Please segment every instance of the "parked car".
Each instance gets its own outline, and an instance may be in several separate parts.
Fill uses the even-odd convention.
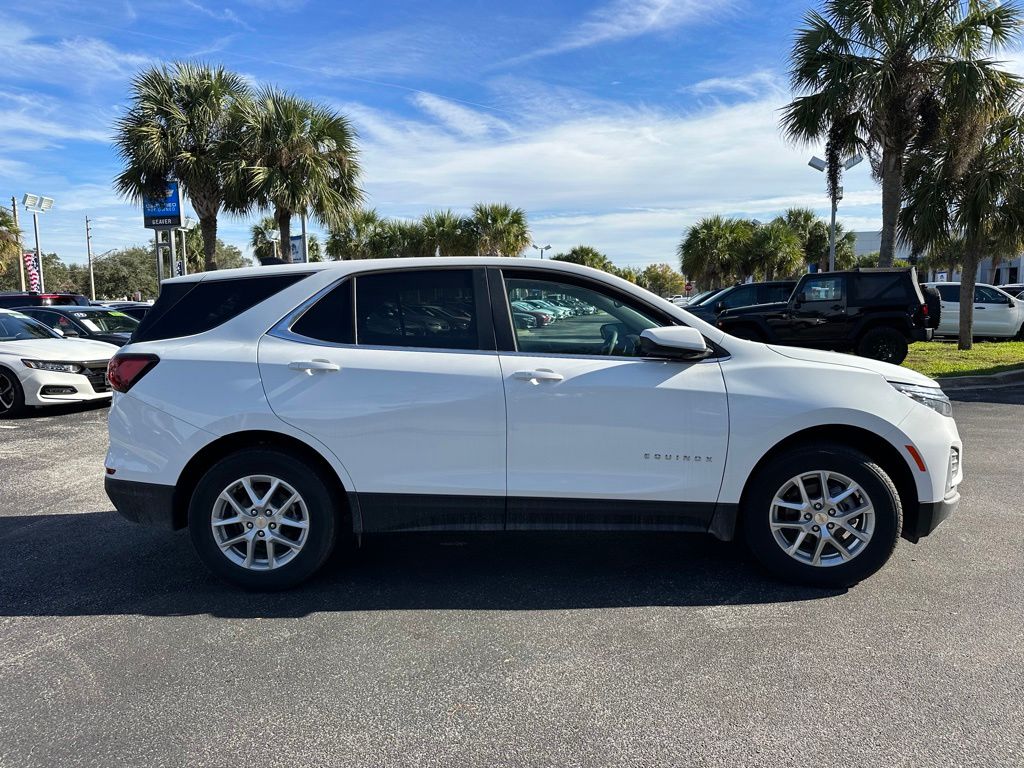
[[[125,345],[140,322],[123,312],[105,307],[64,305],[43,307],[22,307],[17,310],[37,320],[66,337],[74,337],[105,342],[119,346]]]
[[[976,284],[974,292],[973,337],[1019,338],[1024,340],[1024,301],[1015,298],[1002,290],[986,284]],[[961,284],[949,282],[925,283],[936,289],[941,297],[941,320],[935,331],[936,336],[959,336]]]
[[[521,301],[511,301],[511,308],[515,311],[528,314],[534,317],[537,323],[538,327],[546,326],[554,322],[555,316],[546,310],[542,310],[529,303]]]
[[[12,309],[19,307],[44,306],[74,305],[89,306],[90,302],[88,298],[79,294],[55,292],[39,293],[41,292],[28,291],[12,292],[0,292],[0,308]]]
[[[797,280],[783,280],[735,285],[710,294],[699,302],[686,305],[687,312],[713,323],[717,315],[726,310],[741,307],[787,301],[797,283]]]
[[[512,313],[513,321],[516,327],[522,329],[533,329],[538,327],[538,322],[537,318],[524,312],[520,312],[513,310]]]
[[[143,318],[152,306],[152,303],[142,302],[107,302],[102,305],[112,310],[113,309],[128,315],[139,321]]]
[[[718,326],[727,332],[745,338],[777,344],[855,352],[861,356],[898,364],[906,358],[909,343],[931,339],[939,320],[919,287],[914,269],[857,269],[850,271],[806,274],[801,278],[788,301],[723,311],[718,317]]]
[[[685,306],[698,303],[717,291],[713,290],[704,290],[687,297],[683,296],[677,297],[672,297],[671,301],[678,306]]]
[[[41,323],[21,313],[0,308],[0,418],[20,415],[27,408],[74,402],[109,399],[112,395],[105,377],[109,359],[118,348],[102,342],[79,339],[65,339]]]
[[[250,588],[294,586],[320,568],[340,538],[398,531],[586,529],[704,531],[726,540],[739,534],[765,566],[779,576],[813,584],[850,585],[886,563],[900,535],[917,542],[958,506],[962,448],[948,400],[934,381],[906,368],[826,352],[769,346],[733,337],[655,295],[596,270],[560,262],[517,262],[495,257],[331,262],[210,272],[169,280],[133,338],[110,362],[109,377],[116,393],[110,418],[105,488],[119,511],[128,519],[169,529],[187,527],[199,556],[216,574]],[[426,338],[397,328],[385,334],[368,329],[366,319],[386,297],[416,305],[448,296],[471,297],[473,334],[456,328]],[[579,323],[566,335],[529,333],[511,323],[508,297],[525,294],[573,294],[608,316],[607,322]]]
[[[558,306],[552,303],[542,299],[523,299],[523,303],[527,304],[547,313],[552,315],[555,319],[559,319],[573,315],[572,311],[566,308]]]
[[[1007,293],[1015,298],[1021,298],[1021,295],[1024,294],[1024,283],[1017,283],[1013,284],[1009,284],[998,286],[999,289]]]

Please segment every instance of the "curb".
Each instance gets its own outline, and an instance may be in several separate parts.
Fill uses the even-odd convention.
[[[1024,382],[1024,369],[1020,369],[985,375],[947,377],[935,379],[945,392],[971,389],[983,389],[1007,386]]]

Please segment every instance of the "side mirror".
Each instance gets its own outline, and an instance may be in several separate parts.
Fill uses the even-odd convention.
[[[726,305],[724,301],[718,301],[715,306],[715,312],[720,313],[726,309]]]
[[[1008,303],[1010,308],[1015,308],[1016,306],[1016,302],[1011,298]]]
[[[640,350],[644,356],[693,361],[704,359],[710,354],[702,334],[695,329],[682,326],[670,326],[646,329],[640,334]]]
[[[805,292],[799,292],[801,293],[796,294],[793,299],[795,306],[799,306],[807,301]]]
[[[58,336],[63,337],[66,335],[60,328],[54,328],[50,329],[53,330]]]

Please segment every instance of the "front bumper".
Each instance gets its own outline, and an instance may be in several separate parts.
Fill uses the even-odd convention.
[[[105,367],[102,371],[98,368],[94,372],[91,368],[88,373],[67,373],[34,369],[25,369],[21,378],[22,387],[25,394],[25,404],[31,406],[42,406],[64,402],[78,402],[98,400],[110,400],[111,392],[105,378]]]
[[[173,530],[184,527],[184,520],[176,519],[174,507],[174,486],[163,485],[134,481],[119,480],[107,475],[104,484],[106,493],[120,514],[132,522],[168,530]]]
[[[908,515],[904,521],[903,537],[914,543],[933,532],[941,522],[956,512],[959,506],[961,497],[955,486],[942,501],[924,503],[920,504],[916,515]]]

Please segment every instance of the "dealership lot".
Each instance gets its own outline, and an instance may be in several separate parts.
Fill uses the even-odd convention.
[[[67,407],[29,420],[0,421],[0,638],[0,766],[142,763],[165,765],[602,765],[1020,765],[1024,751],[1024,646],[1024,555],[1020,485],[1022,387],[959,395],[955,414],[967,448],[964,502],[957,516],[917,547],[901,542],[890,565],[855,590],[835,593],[791,587],[767,580],[732,547],[704,537],[653,535],[552,535],[413,537],[371,540],[355,556],[339,553],[321,576],[296,591],[267,596],[240,592],[215,580],[199,565],[184,532],[169,534],[130,525],[117,516],[102,490],[106,408]]]

